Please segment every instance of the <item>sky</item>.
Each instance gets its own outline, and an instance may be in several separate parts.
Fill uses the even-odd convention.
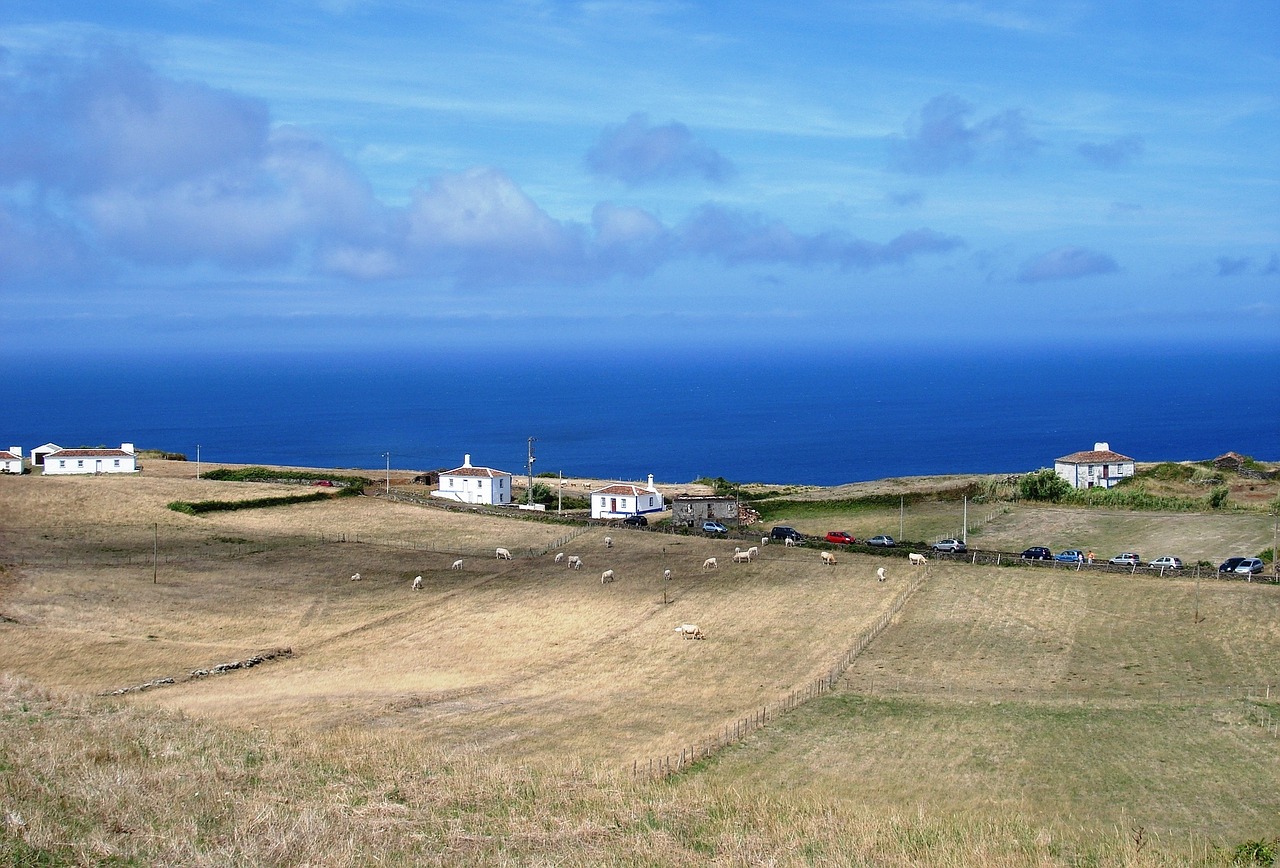
[[[873,0],[701,3],[672,0],[253,0],[0,0],[0,325],[10,352],[432,347],[464,352],[527,347],[618,358],[684,346],[757,351],[934,344],[1275,345],[1280,316],[1280,7],[1270,0]]]

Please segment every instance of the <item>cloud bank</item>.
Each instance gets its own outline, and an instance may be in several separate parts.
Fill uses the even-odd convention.
[[[607,128],[585,157],[586,166],[597,175],[615,178],[631,185],[636,185],[691,176],[718,183],[728,180],[736,172],[731,163],[712,148],[696,140],[687,127],[674,121],[663,126],[651,127],[647,114],[634,112],[621,126]]]
[[[803,235],[768,217],[708,203],[674,226],[637,207],[609,202],[597,204],[588,223],[555,219],[499,168],[481,167],[440,175],[412,191],[408,205],[390,207],[377,199],[369,182],[347,159],[299,127],[273,124],[263,103],[232,92],[163,77],[132,55],[110,51],[79,62],[51,56],[32,67],[10,71],[0,64],[0,279],[58,279],[71,275],[102,278],[131,269],[211,267],[233,274],[315,274],[360,282],[423,277],[461,286],[591,282],[619,275],[645,275],[678,258],[706,258],[730,265],[751,263],[865,269],[904,263],[919,255],[946,253],[964,242],[922,227],[880,243],[835,231]],[[730,163],[675,122],[655,128],[639,113],[603,135],[587,159],[596,170],[633,184],[691,175],[718,182],[733,173]]]
[[[1029,132],[1027,121],[1019,109],[1009,109],[972,124],[967,121],[975,107],[952,93],[933,97],[908,124],[906,135],[894,135],[889,138],[891,167],[908,174],[933,175],[981,161],[1008,167],[1018,165],[1037,154],[1044,143]]]

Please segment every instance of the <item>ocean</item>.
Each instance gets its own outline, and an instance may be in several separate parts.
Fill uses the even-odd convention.
[[[474,463],[523,474],[529,437],[535,438],[535,472],[618,479],[684,482],[706,476],[745,481],[826,485],[891,477],[953,473],[1016,473],[1052,465],[1054,458],[1104,442],[1139,461],[1205,459],[1232,450],[1264,460],[1280,460],[1280,356],[1273,352],[1173,351],[1162,354],[1144,350],[938,350],[732,357],[717,351],[655,361],[619,357],[546,360],[524,355],[459,358],[429,352],[363,351],[185,356],[130,355],[9,359],[0,447],[120,445],[179,452],[201,461],[372,469],[414,470],[456,467],[469,452]]]

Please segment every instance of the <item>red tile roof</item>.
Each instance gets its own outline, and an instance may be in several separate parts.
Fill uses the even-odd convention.
[[[22,456],[13,454],[13,453],[7,450],[0,450],[0,460],[20,460]]]
[[[1133,458],[1109,450],[1101,451],[1090,450],[1077,452],[1063,457],[1057,458],[1055,462],[1073,464],[1106,464],[1124,462],[1134,462]]]
[[[68,448],[49,453],[48,458],[83,457],[135,457],[134,454],[117,448]]]
[[[486,467],[468,466],[463,466],[452,470],[441,472],[440,476],[474,477],[495,478],[501,476],[509,476],[512,474]]]
[[[593,491],[592,494],[621,495],[635,496],[646,495],[653,495],[657,494],[656,490],[632,484],[615,483],[604,488]]]

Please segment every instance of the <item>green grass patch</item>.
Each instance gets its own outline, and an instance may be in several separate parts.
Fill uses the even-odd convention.
[[[332,473],[252,466],[240,468],[216,468],[202,474],[202,478],[217,481],[229,481],[297,484],[329,482],[335,487],[348,488],[362,488],[372,482],[368,477],[354,475],[336,475]]]
[[[168,509],[190,515],[195,515],[216,512],[275,507],[327,500],[332,497],[358,493],[353,489],[344,489],[335,495],[324,492],[318,492],[301,495],[292,495],[258,498],[237,501],[209,500],[192,502],[188,501],[175,501],[168,504]]]

